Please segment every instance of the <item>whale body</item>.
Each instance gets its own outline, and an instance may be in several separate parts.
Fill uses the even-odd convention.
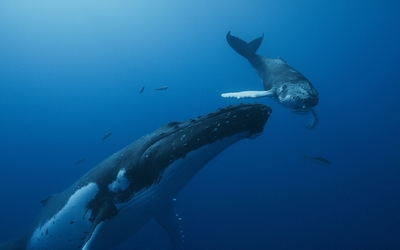
[[[5,243],[0,246],[0,250],[43,249],[109,249],[116,246],[131,236],[153,217],[169,234],[175,249],[181,249],[183,244],[182,233],[174,208],[175,202],[174,198],[178,193],[200,169],[221,152],[235,143],[245,138],[254,138],[261,134],[272,111],[269,107],[259,104],[241,104],[220,109],[207,115],[181,122],[171,122],[148,134],[110,156],[93,168],[63,192],[49,197],[42,201],[43,208],[36,221],[29,231],[19,239]]]
[[[305,128],[312,129],[318,124],[318,117],[314,109],[319,100],[318,92],[307,78],[299,72],[287,64],[282,58],[274,59],[261,56],[256,53],[263,40],[262,36],[248,43],[237,37],[233,36],[228,31],[226,38],[229,45],[239,54],[248,60],[261,79],[265,91],[248,91],[224,93],[221,96],[225,98],[254,98],[269,97],[276,101],[283,106],[292,110],[293,114],[303,114],[310,110],[313,116]]]

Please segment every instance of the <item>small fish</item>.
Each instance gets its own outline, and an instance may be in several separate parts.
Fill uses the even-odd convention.
[[[75,166],[83,162],[88,158],[86,157],[80,159],[73,165]]]
[[[295,110],[292,110],[292,114],[301,115],[306,115],[310,113],[310,110],[308,109],[299,109]]]
[[[155,91],[160,90],[165,90],[169,87],[167,86],[162,86],[158,88],[155,88]]]
[[[108,138],[112,133],[112,131],[107,132],[105,135],[104,135],[102,140],[104,140]]]
[[[304,155],[303,156],[302,162],[303,161],[309,160],[317,164],[324,165],[328,166],[329,164],[330,166],[331,162],[324,158],[320,157],[308,157]]]
[[[143,93],[143,92],[145,88],[146,87],[142,87],[138,92],[139,94]]]

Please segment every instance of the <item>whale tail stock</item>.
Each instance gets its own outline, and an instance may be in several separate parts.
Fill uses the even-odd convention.
[[[20,250],[25,248],[25,243],[23,242],[27,239],[21,238],[19,239],[15,239],[4,243],[0,243],[0,250]]]
[[[247,59],[249,59],[250,56],[255,54],[260,46],[262,42],[264,35],[264,34],[260,37],[255,39],[252,41],[248,43],[237,37],[231,35],[229,30],[226,36],[227,41],[230,46],[239,54]]]

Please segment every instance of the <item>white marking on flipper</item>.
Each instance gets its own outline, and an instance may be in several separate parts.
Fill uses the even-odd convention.
[[[249,91],[235,92],[225,93],[221,94],[222,97],[227,98],[235,98],[239,99],[244,98],[257,98],[270,97],[275,96],[275,93],[273,91],[267,90],[269,91]]]

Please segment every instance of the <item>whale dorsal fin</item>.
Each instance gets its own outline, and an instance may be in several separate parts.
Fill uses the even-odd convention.
[[[44,208],[45,205],[46,207],[46,205],[49,201],[50,199],[51,201],[51,197],[52,198],[56,195],[51,195],[46,198],[40,201],[40,202]]]
[[[285,60],[281,57],[278,57],[278,59],[285,63],[286,64],[287,64]]]

